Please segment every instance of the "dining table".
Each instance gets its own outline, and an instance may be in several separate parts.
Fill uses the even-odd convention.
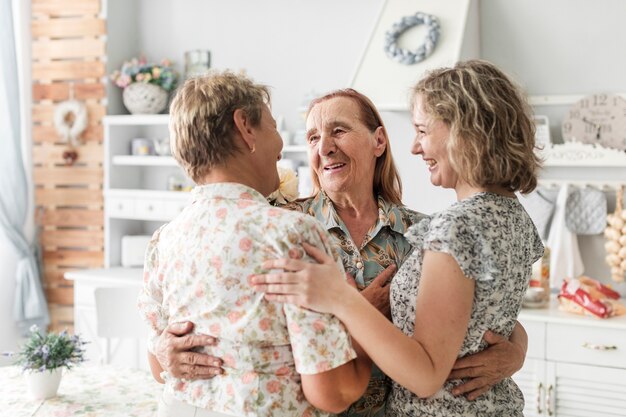
[[[0,417],[132,417],[155,417],[162,386],[156,382],[148,371],[136,369],[107,366],[78,366],[63,372],[59,388],[56,396],[48,399],[32,399],[28,391],[26,380],[20,367],[12,366],[0,367]]]

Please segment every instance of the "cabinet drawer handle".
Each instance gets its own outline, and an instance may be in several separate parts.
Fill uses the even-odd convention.
[[[549,385],[547,392],[546,399],[546,406],[549,417],[550,416],[554,415],[554,411],[552,407],[552,393],[554,388],[553,385]]]
[[[613,345],[602,345],[594,344],[587,342],[586,342],[581,346],[584,348],[592,350],[598,350],[602,351],[617,350],[617,346]]]
[[[541,382],[538,384],[537,391],[537,406],[536,411],[537,409],[537,414],[540,415],[543,413],[542,404],[544,388],[543,384]]]

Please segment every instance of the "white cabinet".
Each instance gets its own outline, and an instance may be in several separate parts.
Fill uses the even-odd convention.
[[[513,378],[523,391],[525,399],[524,415],[528,417],[542,416],[575,417],[626,416],[626,317],[613,318],[603,320],[590,317],[582,317],[558,311],[555,300],[549,309],[537,310],[523,310],[519,318],[527,331],[529,342],[528,352],[524,367]]]
[[[173,181],[189,187],[193,185],[171,156],[143,155],[139,156],[130,154],[133,139],[144,139],[150,143],[156,140],[162,141],[169,137],[168,125],[169,115],[123,115],[121,116],[105,116],[104,121],[105,130],[104,147],[105,151],[104,184],[105,218],[105,267],[118,267],[121,263],[121,240],[124,235],[151,235],[159,226],[175,217],[189,201],[189,192],[167,190]]]

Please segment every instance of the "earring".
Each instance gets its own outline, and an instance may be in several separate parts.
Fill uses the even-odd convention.
[[[251,149],[250,148],[250,152],[251,154],[255,153],[256,147],[256,146],[254,143]]]

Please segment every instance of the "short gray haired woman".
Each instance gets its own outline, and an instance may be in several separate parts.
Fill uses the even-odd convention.
[[[172,101],[170,129],[174,156],[198,185],[192,192],[193,202],[173,220],[156,231],[148,247],[144,271],[144,286],[139,298],[139,308],[152,329],[150,364],[155,378],[166,384],[159,408],[159,416],[235,416],[239,417],[302,416],[321,416],[342,411],[363,394],[369,378],[370,362],[364,355],[356,355],[360,348],[352,343],[343,325],[334,316],[265,300],[250,287],[248,277],[263,271],[262,262],[277,256],[306,257],[300,246],[307,241],[336,260],[338,268],[343,268],[338,255],[334,255],[323,227],[309,216],[269,206],[266,198],[279,184],[276,162],[280,157],[282,142],[269,108],[269,93],[266,87],[255,83],[246,77],[228,72],[219,72],[208,76],[187,80]],[[194,322],[194,334],[208,335],[216,341],[201,350],[222,358],[224,372],[208,380],[190,380],[165,373],[154,356],[154,342],[169,324],[182,321]]]

